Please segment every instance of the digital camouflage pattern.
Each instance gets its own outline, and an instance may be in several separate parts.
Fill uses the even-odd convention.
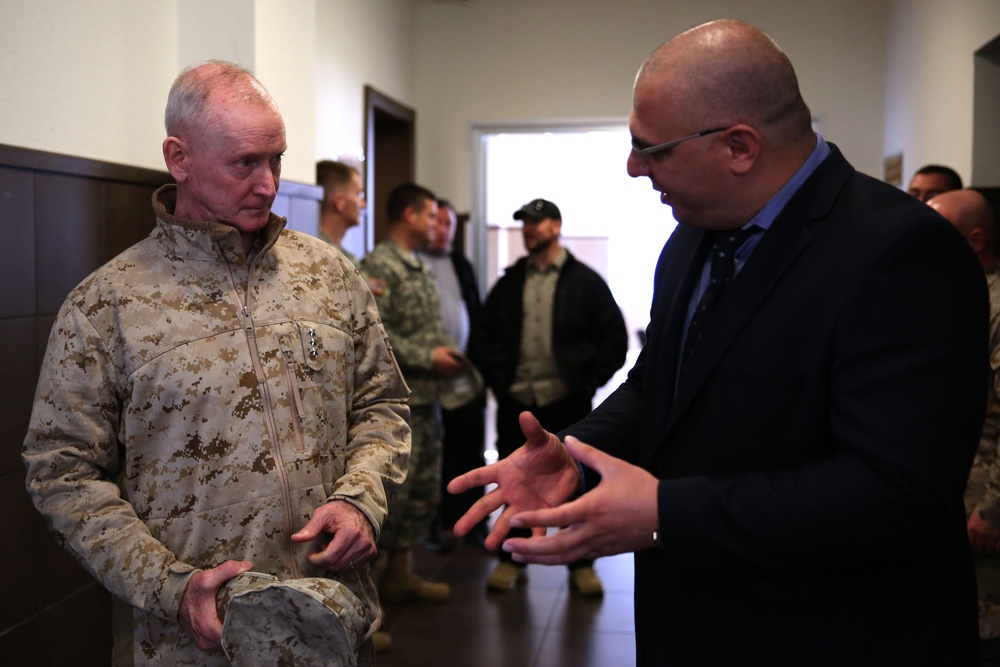
[[[284,579],[332,576],[305,558],[317,545],[291,543],[289,536],[303,527],[315,509],[333,498],[347,500],[364,513],[379,535],[389,505],[406,474],[410,444],[406,385],[391,352],[372,297],[355,267],[316,238],[283,229],[286,220],[273,215],[247,260],[237,230],[217,223],[196,223],[172,217],[177,189],[167,185],[153,195],[158,223],[149,236],[88,277],[66,299],[53,326],[24,447],[28,492],[58,538],[101,583],[128,605],[116,608],[116,656],[126,647],[128,628],[134,633],[134,663],[153,665],[226,665],[223,653],[202,653],[175,619],[190,574],[234,558],[252,561],[256,570]],[[380,614],[368,567],[336,576],[364,610],[365,635],[376,630]]]
[[[990,303],[990,380],[985,421],[979,444],[971,469],[965,493],[965,500],[967,515],[975,511],[992,527],[1000,529],[1000,275],[995,271],[987,275]],[[1000,556],[976,555],[977,586],[979,594],[979,622],[981,639],[991,639],[1000,637]]]
[[[443,447],[441,432],[439,408],[435,405],[412,407],[410,420],[413,445],[407,478],[402,486],[393,506],[393,510],[384,524],[379,546],[384,549],[408,549],[420,543],[427,534],[440,503]]]
[[[412,392],[408,403],[412,406],[433,404],[438,401],[439,379],[432,371],[433,349],[440,346],[455,347],[455,343],[443,329],[440,300],[434,276],[430,268],[412,253],[407,253],[391,240],[385,240],[361,260],[362,271],[367,276],[394,353]]]
[[[444,330],[435,277],[430,268],[415,255],[404,251],[392,240],[382,242],[361,261],[362,271],[367,276],[394,353],[412,393],[410,397],[412,437],[412,456],[408,477],[400,493],[400,499],[389,518],[379,547],[385,549],[408,549],[420,541],[428,530],[439,503],[442,448],[438,399],[442,380],[432,372],[433,349],[440,346],[455,347],[455,343]]]
[[[360,260],[352,253],[341,246],[341,244],[334,242],[321,231],[317,233],[318,238],[335,247],[340,252],[356,267],[360,269]]]
[[[362,641],[368,623],[363,605],[349,603],[356,598],[339,581],[326,578],[299,579],[282,582],[273,576],[255,572],[246,572],[227,582],[219,592],[217,606],[223,622],[222,641],[224,651],[234,667],[364,667],[374,664],[374,652],[370,641]]]

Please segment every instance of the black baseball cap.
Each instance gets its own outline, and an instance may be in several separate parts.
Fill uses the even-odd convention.
[[[553,203],[544,199],[535,199],[523,206],[513,214],[513,219],[518,220],[522,220],[527,217],[537,220],[541,220],[550,218],[561,221],[561,213],[557,206]]]

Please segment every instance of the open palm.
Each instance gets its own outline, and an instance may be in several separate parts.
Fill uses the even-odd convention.
[[[526,443],[506,458],[494,464],[473,470],[452,480],[447,487],[450,493],[460,493],[475,487],[496,484],[496,488],[477,501],[455,525],[455,534],[464,535],[498,508],[504,507],[484,545],[495,550],[510,531],[509,518],[521,512],[558,506],[572,496],[579,486],[581,477],[578,466],[557,437],[544,429],[530,412],[523,412],[519,417],[521,427],[526,439]],[[538,529],[535,533],[544,533],[544,529]]]

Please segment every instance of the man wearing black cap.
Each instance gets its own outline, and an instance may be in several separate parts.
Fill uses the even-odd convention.
[[[562,247],[559,240],[562,221],[558,207],[548,200],[535,199],[512,214],[515,220],[523,220],[523,242],[529,254],[507,269],[487,297],[484,315],[488,341],[485,375],[497,399],[497,447],[502,458],[525,442],[518,420],[519,413],[530,410],[545,428],[555,433],[585,417],[591,411],[593,394],[623,365],[627,350],[627,333],[621,312],[603,278]],[[501,551],[501,563],[488,579],[489,590],[508,590],[524,579],[524,566],[513,562],[508,553]],[[589,559],[570,564],[571,582],[575,590],[586,595],[602,595],[603,589]]]

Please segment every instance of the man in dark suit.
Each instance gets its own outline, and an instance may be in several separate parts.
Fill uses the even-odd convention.
[[[720,20],[688,30],[659,47],[641,67],[634,84],[629,174],[647,177],[680,223],[660,256],[646,344],[627,381],[586,419],[557,436],[543,431],[528,412],[520,416],[527,443],[504,461],[453,480],[450,491],[495,481],[499,486],[455,526],[459,534],[495,508],[506,505],[486,544],[495,549],[510,526],[534,528],[533,537],[506,540],[502,547],[523,562],[550,563],[635,551],[637,660],[640,665],[972,665],[977,663],[975,583],[961,498],[984,415],[988,304],[982,273],[965,241],[948,223],[905,193],[856,172],[834,146],[812,131],[793,68],[776,44],[752,25]],[[545,537],[545,527],[571,526]]]

